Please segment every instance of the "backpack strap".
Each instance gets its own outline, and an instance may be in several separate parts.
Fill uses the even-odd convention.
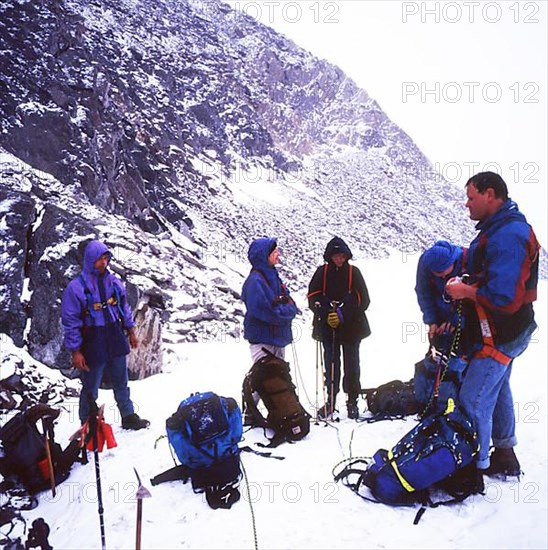
[[[250,271],[253,273],[254,272],[259,274],[264,281],[267,286],[267,287],[272,289],[272,287],[263,272],[258,269],[254,268]],[[282,295],[283,296],[287,296],[289,300],[293,301],[289,296],[289,294],[287,290],[287,288],[284,283],[283,284],[280,279],[280,284]]]
[[[91,316],[92,322],[94,325],[95,323],[94,313],[105,309],[110,305],[116,305],[122,321],[125,317],[124,315],[123,304],[124,298],[121,294],[116,284],[113,284],[113,295],[104,302],[94,302],[92,294],[86,283],[84,276],[80,273],[79,278],[82,285],[86,299],[87,307],[84,313]]]
[[[171,468],[157,475],[150,480],[152,486],[154,486],[166,482],[170,481],[181,480],[185,483],[187,482],[190,476],[190,471],[186,466],[181,464]]]
[[[242,409],[244,416],[245,424],[254,427],[268,428],[268,423],[259,410],[253,398],[253,390],[251,382],[253,368],[245,376],[242,388]]]
[[[350,292],[352,288],[353,276],[353,267],[351,264],[347,264],[349,265],[348,284],[348,292]]]
[[[415,489],[404,477],[399,470],[396,460],[397,456],[394,456],[392,449],[388,449],[388,462],[392,467],[399,481],[404,488],[410,493],[415,491]]]
[[[90,315],[93,324],[95,324],[95,320],[94,315],[95,310],[93,301],[93,297],[91,292],[87,285],[83,274],[79,274],[79,279],[83,287],[84,293],[86,298],[87,308],[84,312],[85,315]]]
[[[121,294],[119,289],[117,285],[113,283],[113,297],[122,321],[125,319],[124,309],[123,309],[125,297]]]

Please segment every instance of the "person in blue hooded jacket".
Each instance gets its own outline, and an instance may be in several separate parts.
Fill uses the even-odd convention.
[[[90,397],[96,401],[103,376],[107,376],[113,387],[114,395],[122,420],[123,429],[137,430],[148,426],[149,422],[136,415],[129,391],[126,357],[131,348],[138,348],[138,340],[134,328],[135,324],[130,306],[127,301],[125,288],[121,280],[107,269],[112,255],[105,243],[95,240],[87,244],[84,254],[83,271],[69,283],[63,294],[62,303],[62,322],[64,330],[64,345],[72,353],[72,366],[80,372],[82,388],[79,400],[79,418],[83,424],[90,415]]]
[[[513,360],[525,351],[537,326],[534,317],[533,303],[537,296],[538,268],[540,247],[533,230],[515,202],[509,198],[506,184],[500,175],[492,172],[481,172],[469,179],[465,185],[470,218],[477,222],[476,228],[479,232],[468,248],[469,285],[457,279],[450,279],[446,285],[446,291],[453,299],[463,300],[467,309],[465,330],[471,358],[459,395],[460,403],[474,422],[478,432],[480,446],[476,467],[488,476],[520,476],[521,467],[514,451],[516,443],[514,405],[510,384]],[[495,450],[489,455],[491,438]]]
[[[291,297],[287,287],[283,284],[275,267],[279,261],[280,253],[277,247],[277,241],[273,238],[259,238],[252,242],[248,251],[248,258],[252,266],[251,270],[243,285],[242,298],[246,306],[246,313],[244,319],[244,337],[249,343],[253,363],[265,355],[264,348],[283,360],[285,356],[285,347],[293,341],[291,323],[299,311]]]
[[[451,278],[462,275],[465,270],[465,263],[466,249],[443,240],[439,240],[431,247],[424,251],[419,259],[416,276],[416,283],[415,290],[419,306],[423,315],[423,321],[428,327],[428,337],[430,342],[434,341],[435,336],[451,332],[458,324],[455,303],[445,291],[445,283]]]

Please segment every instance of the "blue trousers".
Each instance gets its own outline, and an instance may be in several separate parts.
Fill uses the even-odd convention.
[[[128,373],[127,369],[126,356],[122,356],[108,359],[107,362],[96,364],[88,364],[89,372],[81,371],[82,390],[79,401],[79,418],[83,424],[89,416],[89,396],[96,400],[98,396],[98,391],[105,371],[113,387],[114,395],[118,408],[121,414],[122,418],[134,412],[134,408],[133,403],[130,398],[130,391],[128,385]]]
[[[516,446],[514,404],[509,381],[512,369],[513,360],[525,351],[537,326],[534,322],[515,339],[509,343],[498,345],[497,349],[513,359],[506,367],[492,358],[473,358],[470,362],[463,381],[459,395],[460,402],[465,411],[474,423],[478,433],[480,448],[477,460],[477,468],[486,469],[490,466],[489,452],[491,438],[495,447],[502,448],[511,448]]]
[[[350,399],[356,399],[361,390],[360,375],[360,360],[359,355],[360,341],[349,344],[340,344],[329,341],[323,341],[324,355],[324,361],[325,377],[328,401],[331,402],[332,396],[334,405],[340,387],[341,373],[341,346],[344,365],[343,391],[348,394]]]

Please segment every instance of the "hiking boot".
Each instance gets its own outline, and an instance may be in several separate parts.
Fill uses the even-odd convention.
[[[122,418],[122,428],[128,430],[138,430],[146,428],[150,425],[149,421],[141,418],[135,413],[126,416]]]
[[[358,419],[359,417],[359,411],[358,407],[357,402],[356,400],[350,400],[346,402],[347,408],[347,415],[349,419]]]
[[[512,476],[519,477],[522,472],[519,462],[514,452],[513,448],[495,448],[493,452],[490,456],[490,465],[487,469],[483,470],[484,474],[491,477],[495,476]]]

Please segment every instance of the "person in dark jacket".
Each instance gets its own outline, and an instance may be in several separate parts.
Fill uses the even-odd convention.
[[[431,343],[435,336],[452,330],[457,324],[455,303],[445,292],[445,283],[451,278],[462,275],[465,269],[465,248],[440,240],[421,254],[417,269],[415,290],[419,306],[423,315],[423,321],[428,327],[428,338]]]
[[[536,299],[538,277],[539,245],[533,230],[515,202],[509,198],[506,184],[499,174],[484,171],[470,178],[466,184],[467,204],[471,219],[478,222],[475,228],[480,231],[468,249],[469,285],[456,278],[447,282],[446,291],[453,299],[466,301],[466,328],[471,358],[459,395],[460,403],[477,426],[480,447],[476,466],[488,476],[508,475],[520,476],[521,467],[513,449],[516,444],[514,406],[510,383],[513,360],[524,352],[537,326],[534,319],[533,303]],[[495,448],[489,456],[491,438]]]
[[[113,387],[115,399],[122,418],[123,429],[138,430],[148,426],[149,422],[136,414],[130,397],[126,359],[131,347],[138,348],[138,339],[134,330],[135,323],[131,309],[127,302],[124,284],[108,268],[112,255],[105,244],[99,241],[91,241],[86,247],[84,254],[84,263],[82,273],[70,282],[64,292],[62,300],[62,322],[64,330],[64,345],[72,352],[72,366],[80,371],[82,386],[79,402],[79,418],[83,424],[90,414],[90,397],[96,401],[103,376],[107,376]]]
[[[298,310],[286,286],[282,283],[275,266],[278,264],[280,255],[276,239],[272,238],[259,238],[252,242],[248,251],[248,258],[252,266],[250,273],[244,283],[242,291],[242,299],[246,306],[246,313],[244,319],[244,338],[249,341],[253,363],[265,355],[264,348],[283,360],[285,356],[285,347],[293,341],[291,324],[296,315]]]
[[[326,418],[334,412],[341,379],[341,346],[344,364],[343,390],[347,395],[347,413],[349,418],[357,419],[359,415],[357,399],[361,390],[360,375],[360,360],[359,351],[361,340],[371,334],[370,327],[365,312],[369,306],[370,300],[366,284],[359,269],[349,263],[352,254],[347,244],[340,237],[335,237],[327,244],[324,254],[324,265],[317,268],[309,284],[308,295],[309,306],[315,316],[313,337],[322,342],[324,353],[324,363],[327,394],[327,402],[318,412],[319,417]]]

